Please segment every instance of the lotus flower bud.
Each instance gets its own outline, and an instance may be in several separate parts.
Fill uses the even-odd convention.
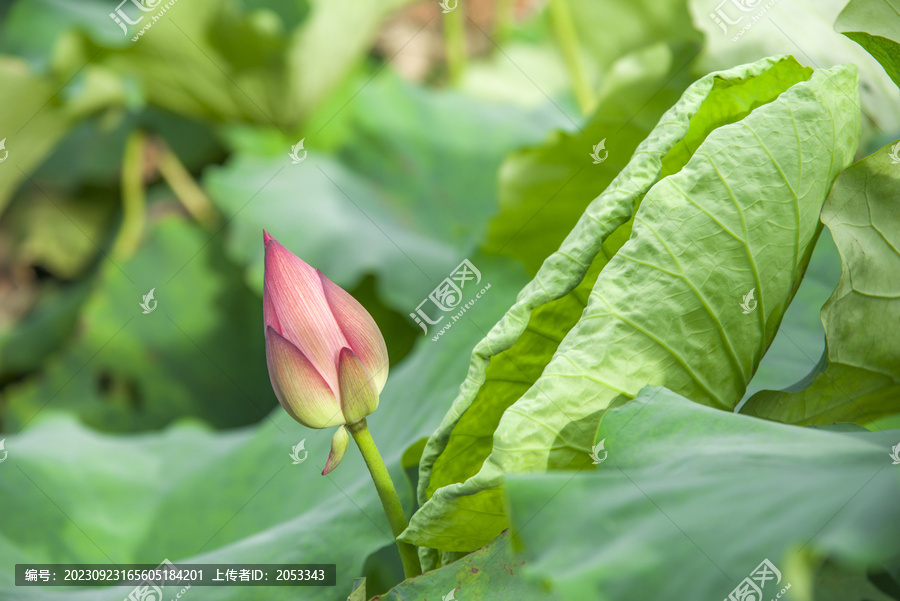
[[[263,298],[267,363],[272,387],[280,403],[293,418],[307,427],[320,429],[355,422],[372,413],[378,407],[379,395],[386,382],[389,366],[388,354],[382,334],[368,312],[349,294],[288,250],[264,231],[265,269]],[[340,460],[333,441],[332,452],[337,458],[330,471]]]

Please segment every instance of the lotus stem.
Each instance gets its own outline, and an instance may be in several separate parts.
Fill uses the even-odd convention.
[[[593,111],[596,100],[579,58],[579,47],[578,36],[567,0],[551,0],[549,8],[552,27],[556,38],[561,50],[572,81],[574,94],[583,115],[587,115]]]
[[[144,132],[137,130],[131,134],[127,140],[124,152],[121,176],[122,215],[122,224],[114,245],[113,254],[118,258],[126,259],[132,256],[136,251],[143,233],[145,222],[145,214],[146,194],[143,181],[144,158],[146,145],[146,136]]]
[[[345,425],[356,443],[370,472],[392,530],[395,540],[408,527],[408,521],[386,466],[378,450],[367,426],[366,419]],[[423,573],[415,546],[396,540],[406,579]]]
[[[445,14],[443,20],[446,55],[449,77],[452,84],[456,85],[460,83],[465,69],[466,57],[465,22],[465,16],[463,4],[463,0],[458,0],[456,7]]]
[[[160,141],[160,154],[158,167],[161,175],[183,206],[194,219],[207,229],[211,229],[217,225],[217,214],[211,202],[187,169],[165,142]]]

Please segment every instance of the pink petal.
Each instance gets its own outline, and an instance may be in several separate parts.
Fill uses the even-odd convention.
[[[307,427],[321,429],[343,424],[345,420],[339,403],[332,390],[312,364],[297,347],[269,326],[266,331],[266,353],[270,380],[278,400],[284,408],[294,419]]]
[[[343,348],[340,353],[338,368],[340,383],[340,404],[346,423],[351,423],[363,418],[375,411],[379,402],[379,393],[373,378],[357,355],[349,348]]]
[[[362,305],[347,292],[320,273],[322,286],[329,305],[348,345],[361,361],[371,375],[378,393],[382,390],[387,380],[389,368],[389,358],[383,336],[374,320]]]
[[[325,296],[319,276],[319,272],[291,253],[273,238],[266,244],[265,271],[265,286],[282,335],[297,347],[309,360],[333,390],[339,390],[336,361],[341,348],[348,345]]]
[[[268,285],[264,282],[263,298],[264,310],[264,328],[271,327],[281,335],[282,331],[275,308],[268,289]]]

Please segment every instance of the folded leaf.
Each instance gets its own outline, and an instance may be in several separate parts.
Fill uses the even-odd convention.
[[[458,398],[425,448],[420,468],[419,509],[401,538],[421,546],[450,551],[469,551],[484,545],[508,526],[499,485],[504,473],[584,467],[597,423],[606,408],[629,401],[645,384],[667,386],[697,402],[730,410],[738,401],[777,328],[808,260],[819,226],[820,207],[835,176],[852,159],[859,133],[855,70],[851,65],[813,72],[782,56],[706,76],[694,83],[635,152],[632,160],[587,210],[558,251],[550,256],[510,310],[477,346]],[[741,306],[753,291],[753,308],[748,315]]]
[[[870,422],[887,415],[900,413],[900,251],[900,214],[896,193],[900,186],[900,160],[894,163],[889,145],[871,156],[854,164],[839,176],[822,212],[822,219],[831,231],[843,262],[841,281],[821,312],[827,340],[826,350],[817,368],[802,381],[787,391],[762,391],[750,398],[741,411],[747,414],[795,424],[827,424],[839,421]]]

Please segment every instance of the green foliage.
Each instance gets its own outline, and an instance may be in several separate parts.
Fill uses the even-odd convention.
[[[504,473],[579,468],[586,463],[595,423],[607,408],[629,401],[646,384],[665,386],[700,403],[731,410],[739,401],[760,359],[771,342],[810,257],[819,226],[818,214],[834,176],[852,159],[858,139],[859,115],[853,100],[855,70],[842,68],[812,73],[791,60],[772,59],[699,79],[662,119],[606,191],[593,202],[557,252],[549,258],[509,312],[475,349],[469,376],[441,428],[431,438],[423,456],[419,493],[420,508],[402,538],[419,546],[466,552],[483,545],[507,527],[499,484]],[[740,302],[752,290],[756,292],[757,313],[744,317]]]
[[[886,147],[873,155],[852,165],[840,175],[822,211],[822,220],[832,232],[844,265],[840,281],[832,296],[821,310],[828,348],[819,365],[802,381],[787,391],[763,391],[753,396],[741,410],[747,414],[794,424],[828,424],[842,421],[869,422],[900,412],[900,349],[897,344],[900,332],[900,218],[897,208],[897,191],[900,186],[900,174],[890,156],[891,147]]]
[[[131,1],[122,10],[144,20],[123,30],[110,17],[119,0],[15,0],[0,7],[0,511],[0,562],[334,562],[339,583],[327,588],[208,588],[188,594],[216,600],[654,599],[723,598],[766,557],[777,565],[794,601],[900,600],[896,456],[900,434],[900,423],[897,198],[899,179],[898,0],[756,2],[556,0],[549,3],[461,0],[456,8],[406,0],[178,0],[157,23]],[[395,542],[358,451],[350,448],[337,471],[321,477],[333,432],[305,430],[278,408],[266,370],[262,316],[263,228],[347,290],[368,309],[386,337],[392,372],[369,424],[412,523],[402,538],[417,544],[426,574],[404,581]],[[464,258],[479,269],[488,294],[423,332],[409,315]],[[119,601],[129,588],[16,588],[10,570],[1,570],[0,599]],[[723,28],[709,15],[720,9],[741,22]],[[288,453],[302,440],[310,455],[295,465]],[[302,139],[307,156],[295,165],[287,152]],[[157,306],[146,314],[140,304],[152,288]]]
[[[770,598],[789,582],[793,585],[787,599],[810,599],[797,592],[811,589],[810,573],[826,555],[861,573],[859,567],[890,560],[900,536],[900,510],[895,502],[900,484],[887,453],[900,431],[868,432],[861,428],[802,429],[705,408],[665,389],[647,388],[631,403],[608,412],[601,421],[595,440],[604,440],[608,458],[588,472],[509,477],[507,486],[514,533],[524,546],[529,578],[550,585],[563,599],[640,600],[653,599],[724,598],[766,558],[783,572],[780,587],[770,581],[764,589],[764,598]],[[858,594],[860,588],[842,599],[884,598]]]

